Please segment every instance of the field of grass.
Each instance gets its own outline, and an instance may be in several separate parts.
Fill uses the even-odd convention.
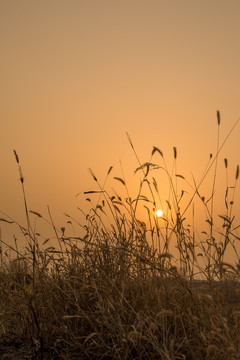
[[[125,180],[121,177],[115,177],[116,182],[123,187],[128,196],[124,197],[100,184],[96,176],[91,172],[96,189],[85,193],[91,209],[84,215],[85,223],[79,223],[68,214],[68,223],[77,223],[80,235],[69,236],[63,227],[58,230],[53,221],[49,209],[49,220],[29,209],[18,154],[14,151],[19,170],[26,216],[26,226],[22,226],[7,216],[1,217],[0,221],[16,224],[20,229],[27,244],[23,252],[19,250],[17,240],[15,246],[11,248],[11,258],[6,250],[8,246],[1,238],[0,291],[0,359],[98,359],[135,360],[139,359],[234,360],[240,359],[240,273],[238,224],[236,224],[233,210],[235,191],[239,175],[238,165],[231,194],[227,186],[225,196],[225,214],[220,216],[221,226],[216,226],[213,218],[215,186],[219,154],[237,122],[221,145],[217,140],[217,154],[211,157],[199,185],[193,181],[191,198],[182,206],[184,195],[177,180],[186,181],[183,176],[168,170],[163,154],[159,148],[153,147],[150,161],[142,164],[139,160],[130,136],[129,141],[138,162],[137,172],[142,176],[137,197],[131,199]],[[195,229],[186,224],[185,215],[197,197],[205,211],[207,228],[200,239],[196,237]],[[52,246],[48,239],[40,242],[39,235],[33,228],[33,216],[50,223],[55,233],[57,246]],[[153,174],[159,171],[164,172],[169,182],[169,197],[164,200],[160,197],[159,186]],[[200,185],[212,169],[214,170],[210,199],[205,199],[200,192]],[[164,201],[168,206],[160,222],[156,215],[157,204]],[[147,215],[146,223],[138,218],[138,207],[144,208]],[[234,260],[231,264],[225,261],[227,250],[232,252]],[[173,147],[173,163],[176,170],[177,150]],[[218,131],[220,126],[220,115],[217,111]],[[224,158],[224,164],[227,172],[229,162]],[[106,177],[111,177],[111,166]]]

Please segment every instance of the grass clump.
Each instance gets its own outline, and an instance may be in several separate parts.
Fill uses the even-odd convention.
[[[220,216],[221,226],[216,226],[214,220],[214,199],[218,156],[232,129],[221,146],[218,137],[216,155],[211,156],[200,183],[189,184],[181,174],[168,171],[162,151],[154,146],[149,162],[141,163],[129,136],[129,141],[138,161],[137,173],[142,175],[138,194],[131,199],[124,177],[113,177],[125,189],[126,197],[120,196],[115,190],[111,194],[98,180],[94,173],[90,172],[97,189],[85,192],[91,210],[86,214],[80,209],[86,219],[83,223],[75,220],[70,215],[66,215],[68,223],[79,226],[79,236],[67,234],[65,227],[58,229],[53,222],[50,210],[48,221],[35,211],[29,210],[24,187],[24,181],[18,155],[14,152],[19,169],[26,216],[26,226],[17,225],[23,233],[26,243],[25,251],[19,251],[17,239],[11,250],[12,258],[2,249],[7,246],[1,238],[0,297],[1,314],[0,319],[0,354],[6,358],[27,359],[177,359],[227,359],[236,360],[240,358],[240,325],[239,238],[233,215],[234,194],[239,174],[237,165],[233,195],[230,200],[230,186],[226,187],[225,202],[226,213]],[[202,232],[202,238],[197,238],[195,228],[186,224],[186,214],[193,204],[198,198],[206,213],[207,231]],[[33,215],[49,222],[55,233],[56,241],[54,247],[47,238],[42,244],[40,236],[31,225]],[[169,192],[163,217],[159,220],[156,215],[157,206],[163,204],[156,176],[151,175],[157,172],[165,173],[169,184]],[[214,175],[210,199],[206,200],[200,193],[200,186],[212,167]],[[184,204],[185,190],[179,188],[179,178],[191,187],[193,193]],[[230,248],[235,257],[235,263],[226,263],[225,255]],[[173,151],[174,170],[176,169],[177,150],[174,146]],[[12,219],[4,217],[1,221],[15,223]],[[140,215],[143,209],[146,214],[146,222]],[[217,112],[218,129],[221,115]],[[224,158],[226,171],[229,163]],[[111,166],[107,174],[108,179],[112,170]],[[161,162],[152,161],[158,156]]]

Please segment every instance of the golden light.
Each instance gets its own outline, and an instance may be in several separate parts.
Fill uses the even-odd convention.
[[[158,209],[156,212],[157,217],[161,217],[163,214],[162,210]]]

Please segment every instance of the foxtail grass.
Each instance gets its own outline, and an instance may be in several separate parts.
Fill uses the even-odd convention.
[[[236,360],[240,358],[240,272],[238,227],[233,210],[239,175],[238,164],[233,181],[228,175],[228,162],[225,157],[223,165],[226,171],[225,214],[216,215],[215,202],[219,155],[238,121],[234,125],[222,143],[220,143],[220,113],[217,112],[218,135],[215,155],[211,155],[199,183],[194,179],[190,182],[177,170],[178,148],[173,146],[173,162],[172,171],[168,167],[162,150],[154,145],[148,162],[141,162],[129,133],[127,137],[137,162],[135,173],[140,179],[137,195],[131,196],[124,174],[112,177],[113,166],[110,167],[103,182],[89,169],[95,189],[85,191],[84,195],[89,206],[88,212],[78,207],[80,220],[66,213],[66,225],[59,227],[55,224],[49,206],[47,218],[30,209],[23,175],[18,154],[14,151],[20,177],[27,225],[21,225],[3,213],[2,224],[15,225],[20,229],[26,244],[22,251],[16,236],[11,246],[1,236],[0,297],[1,312],[0,319],[0,354],[6,358],[10,353],[29,359],[179,359],[227,359]],[[49,224],[55,235],[55,241],[40,236],[32,225],[34,217]],[[196,201],[202,206],[206,215],[204,230],[200,236],[194,224],[197,211]],[[200,186],[209,175],[213,168],[213,177],[210,188],[210,198],[203,197]],[[168,193],[163,197],[159,175],[167,179]],[[118,185],[124,195],[113,189],[108,190],[107,183],[110,178]],[[155,214],[158,207],[165,210],[161,219]],[[228,251],[233,254],[231,263],[226,260]],[[188,222],[189,213],[192,218],[192,227]],[[73,228],[71,234],[68,224]]]

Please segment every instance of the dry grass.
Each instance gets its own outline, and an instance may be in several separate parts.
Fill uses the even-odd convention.
[[[196,359],[240,360],[240,294],[238,244],[239,240],[233,214],[234,194],[230,200],[227,187],[225,198],[226,214],[221,217],[223,226],[216,228],[214,224],[214,196],[208,201],[200,195],[200,184],[209,173],[210,168],[215,167],[212,191],[214,195],[218,155],[230,133],[220,147],[218,136],[216,156],[211,158],[199,185],[193,184],[193,193],[185,207],[181,207],[183,195],[177,182],[180,175],[174,176],[168,172],[164,157],[160,149],[154,147],[149,162],[141,164],[129,136],[130,143],[139,163],[136,171],[143,174],[137,198],[133,199],[128,195],[125,199],[116,194],[110,194],[91,171],[92,176],[97,187],[96,191],[86,192],[91,204],[95,195],[98,199],[85,216],[85,224],[80,224],[81,236],[68,236],[64,228],[56,229],[49,209],[49,221],[55,233],[58,245],[54,247],[49,246],[47,241],[40,247],[38,234],[32,228],[32,217],[37,216],[44,220],[40,214],[29,211],[24,188],[24,181],[18,156],[15,151],[24,198],[27,226],[20,226],[26,241],[26,252],[20,252],[17,245],[11,250],[15,257],[9,260],[2,250],[1,257],[0,282],[0,354],[3,359],[140,359]],[[194,230],[185,225],[184,216],[195,198],[199,198],[206,211],[208,230],[200,241],[196,239]],[[154,171],[163,171],[169,180],[168,213],[160,224],[154,210],[161,199],[156,180],[152,175]],[[148,216],[148,224],[138,220],[137,211],[140,206],[144,206]],[[228,248],[235,254],[236,264],[225,263],[225,255]],[[125,179],[115,176],[116,181],[128,191]],[[178,255],[173,258],[171,254],[172,242],[178,250]],[[174,146],[174,165],[176,169],[177,150]],[[240,172],[237,166],[234,189]],[[163,164],[159,165],[152,161],[153,156]],[[75,221],[67,214],[69,223]],[[227,171],[228,162],[225,158],[224,163]],[[146,188],[149,196],[143,195]],[[6,217],[0,220],[11,222]],[[217,118],[220,127],[220,113]],[[196,281],[196,274],[202,278]],[[111,167],[107,175],[111,174]]]

